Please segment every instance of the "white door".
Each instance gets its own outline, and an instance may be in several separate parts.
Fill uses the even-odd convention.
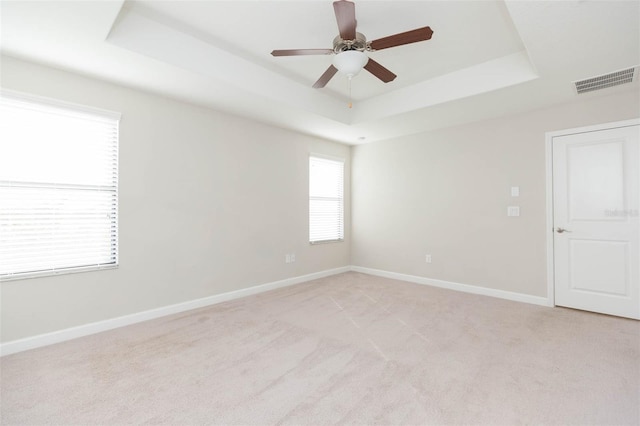
[[[555,305],[626,317],[640,319],[640,254],[639,250],[640,230],[639,204],[640,192],[640,156],[639,143],[640,125],[629,126],[553,137],[552,143],[553,149],[554,271]]]

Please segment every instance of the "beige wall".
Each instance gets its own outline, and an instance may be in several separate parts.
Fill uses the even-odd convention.
[[[355,147],[352,151],[352,245],[351,260],[353,265],[459,283],[546,297],[545,132],[640,117],[639,94],[627,92],[608,96],[586,95],[577,102],[520,115],[512,116]],[[506,217],[507,205],[520,205],[521,217]],[[510,186],[520,186],[520,198],[510,198]],[[432,264],[425,263],[425,254],[432,254]]]
[[[261,284],[351,264],[359,266],[546,297],[545,210],[545,132],[640,117],[639,95],[634,93],[582,97],[580,102],[520,115],[359,146],[353,148],[256,123],[248,120],[3,56],[1,63],[1,87],[121,112],[120,165],[120,269],[1,283],[1,341],[5,342]],[[346,242],[311,246],[307,242],[308,152],[346,158]],[[507,218],[505,208],[511,204],[521,205],[521,218]],[[296,252],[296,263],[284,264],[284,253]],[[510,186],[520,186],[521,196],[515,199],[509,196]],[[432,254],[433,264],[425,264],[424,254]]]
[[[119,210],[120,269],[1,283],[1,337],[4,342],[279,280],[349,265],[350,148],[346,146],[259,124],[255,122],[57,70],[2,57],[2,88],[34,94],[121,112]],[[346,158],[346,242],[312,246],[308,244],[308,156],[312,152]],[[296,263],[284,264],[284,254],[296,252]]]

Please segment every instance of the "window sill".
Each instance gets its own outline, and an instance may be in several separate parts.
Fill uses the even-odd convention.
[[[344,242],[344,239],[335,239],[333,240],[324,240],[309,242],[310,245],[316,245],[332,243],[337,243]]]
[[[12,281],[33,278],[37,278],[52,277],[62,275],[96,271],[101,270],[116,269],[120,266],[117,264],[109,264],[107,265],[90,266],[82,267],[68,268],[57,270],[52,270],[13,274],[0,276],[0,282]]]

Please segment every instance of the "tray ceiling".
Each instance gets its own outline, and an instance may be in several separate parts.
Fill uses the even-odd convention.
[[[370,40],[428,25],[435,31],[432,40],[370,53],[371,57],[398,75],[398,79],[386,85],[365,71],[352,80],[353,108],[348,108],[347,78],[337,74],[323,90],[310,87],[331,63],[331,56],[271,57],[272,49],[329,48],[337,32],[331,1],[54,1],[42,2],[2,1],[2,37],[0,47],[5,54],[43,63],[241,115],[286,128],[351,144],[378,140],[578,99],[571,82],[640,64],[640,2],[623,1],[575,1],[553,2],[531,1],[355,1],[358,30]],[[638,90],[637,82],[606,90]]]

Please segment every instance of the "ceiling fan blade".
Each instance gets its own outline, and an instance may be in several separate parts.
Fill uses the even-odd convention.
[[[354,40],[356,37],[356,28],[357,24],[355,16],[355,4],[352,2],[344,0],[334,1],[333,5],[339,30],[340,37],[344,40]]]
[[[314,84],[312,88],[323,88],[337,72],[338,70],[332,64]]]
[[[372,41],[370,45],[373,50],[380,50],[392,47],[428,40],[432,37],[433,32],[429,26],[397,34]]]
[[[323,55],[332,54],[335,52],[331,49],[291,49],[287,50],[273,50],[271,53],[272,56],[290,56],[311,55]]]
[[[365,69],[385,83],[387,83],[394,80],[397,76],[392,72],[372,59],[370,57],[368,61],[364,68]]]

